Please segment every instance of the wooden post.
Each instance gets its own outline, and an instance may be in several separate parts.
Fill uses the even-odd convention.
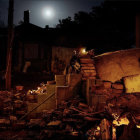
[[[136,48],[140,48],[140,14],[137,14],[136,17]]]
[[[110,128],[109,130],[110,126],[109,121],[105,119],[104,118],[101,122],[100,126],[101,124],[100,129],[101,127],[101,140],[110,140],[111,139],[110,134]]]
[[[5,77],[6,79],[6,89],[9,90],[11,89],[11,70],[12,56],[12,52],[13,38],[14,33],[13,32],[13,18],[14,4],[14,0],[9,0],[9,4],[8,15],[8,43],[7,54],[7,58],[6,73]]]
[[[116,136],[116,129],[113,125],[112,128],[112,140],[116,140],[117,139]]]

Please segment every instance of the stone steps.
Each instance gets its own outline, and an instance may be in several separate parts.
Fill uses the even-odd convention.
[[[92,79],[96,79],[96,71],[94,63],[94,60],[89,57],[87,59],[86,55],[85,57],[80,58],[81,68],[82,80]]]

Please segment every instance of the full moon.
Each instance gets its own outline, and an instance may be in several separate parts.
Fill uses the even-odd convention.
[[[49,7],[47,7],[43,9],[42,12],[43,17],[47,19],[52,19],[54,16],[54,12],[53,8]]]

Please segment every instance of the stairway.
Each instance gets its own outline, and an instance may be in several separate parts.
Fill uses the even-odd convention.
[[[83,57],[81,57],[80,60],[81,68],[82,80],[92,79],[96,79],[96,71],[94,63],[94,60],[92,58],[85,56]]]

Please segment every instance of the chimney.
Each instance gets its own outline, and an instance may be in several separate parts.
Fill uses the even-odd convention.
[[[24,23],[28,24],[29,22],[29,10],[25,11],[24,12]]]
[[[140,48],[140,14],[137,14],[136,17],[136,48]]]

